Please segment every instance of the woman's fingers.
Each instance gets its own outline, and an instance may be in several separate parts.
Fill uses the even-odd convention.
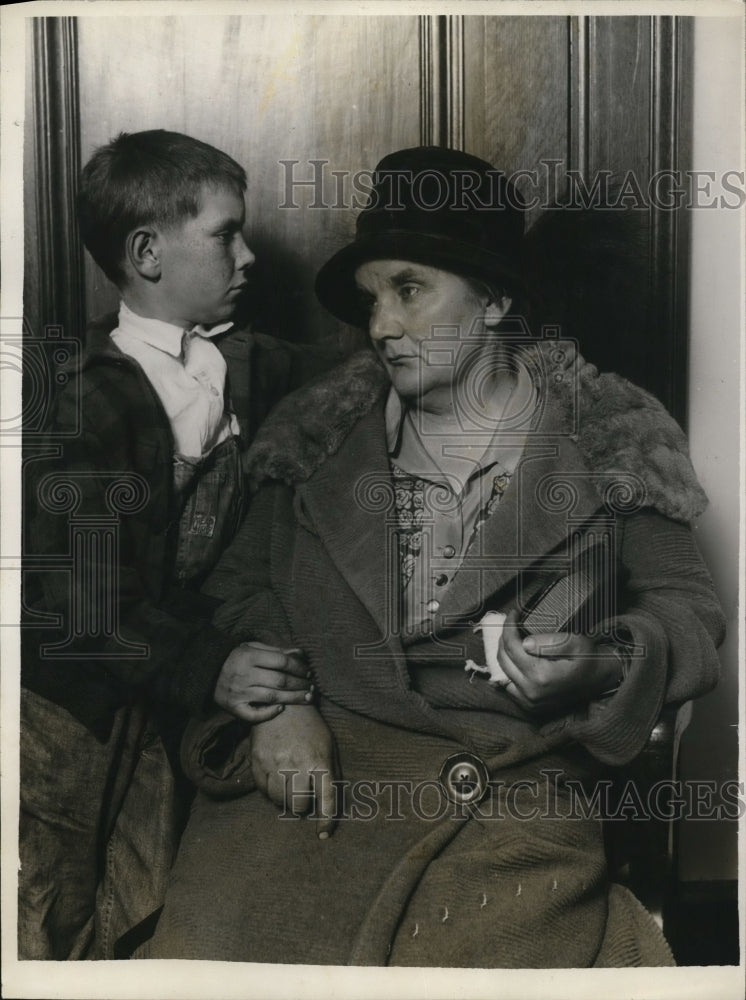
[[[282,805],[295,814],[311,813],[309,818],[315,821],[317,835],[323,840],[333,832],[335,820],[336,791],[333,783],[338,767],[334,743],[324,720],[313,707],[304,707],[302,711],[297,706],[289,706],[270,726],[256,726],[252,731],[252,768],[266,775],[266,793],[271,800]]]
[[[266,792],[267,796],[276,804],[284,807],[286,804],[286,776],[281,774],[277,771],[272,771],[267,775]]]
[[[508,680],[499,686],[524,709],[530,709],[530,703],[524,694],[524,687],[526,683],[526,677],[508,654],[501,639],[498,649],[498,662]]]
[[[526,711],[534,711],[540,706],[545,692],[547,663],[525,649],[523,638],[518,627],[518,612],[512,611],[506,619],[498,649],[498,662],[510,681],[503,689]]]
[[[504,653],[512,660],[514,665],[519,664],[527,659],[527,654],[523,646],[523,638],[520,631],[518,614],[516,610],[512,610],[507,616],[502,629],[501,640],[500,646],[502,647]]]
[[[318,818],[316,822],[316,831],[319,839],[324,840],[330,838],[335,826],[335,815],[336,801],[332,775],[327,771],[320,777],[321,791],[317,798],[317,808]]]
[[[522,646],[524,651],[532,655],[547,658],[564,658],[577,655],[576,642],[577,637],[569,632],[552,633],[531,635],[523,639]]]
[[[323,775],[321,771],[315,771],[309,774],[302,769],[288,764],[282,767],[269,769],[266,779],[266,794],[274,802],[295,815],[303,815],[310,812],[316,801],[320,807],[319,794]]]
[[[521,666],[521,660],[525,660],[527,656],[523,648],[517,625],[518,617],[516,611],[511,611],[508,615],[502,629],[497,654],[498,663],[504,672],[510,680],[520,685],[524,676]]]

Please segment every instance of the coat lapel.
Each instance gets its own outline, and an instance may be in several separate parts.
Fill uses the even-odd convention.
[[[561,415],[549,401],[540,428],[530,434],[521,461],[502,502],[482,527],[442,599],[434,621],[435,629],[459,625],[520,573],[540,563],[549,569],[553,552],[558,570],[562,569],[566,543],[572,531],[591,519],[602,505],[594,480],[576,445],[564,431]],[[298,488],[299,498],[338,569],[398,654],[401,650],[396,617],[399,564],[395,534],[396,514],[387,452],[381,401],[355,425],[338,452],[327,460],[308,481]]]
[[[397,590],[399,572],[398,553],[394,531],[396,518],[393,492],[383,424],[383,403],[379,404],[358,421],[338,452],[327,460],[307,482],[298,487],[298,497],[337,568],[387,638],[392,640],[395,652],[401,652],[401,646],[395,638],[398,632],[396,620]]]
[[[602,505],[592,475],[573,441],[561,431],[562,421],[549,402],[540,430],[529,434],[523,455],[503,500],[479,531],[442,600],[435,621],[435,628],[459,624],[482,606],[485,598],[498,592],[520,573],[540,562],[549,569],[552,560],[546,557],[555,551],[558,571],[562,567],[566,543],[573,530],[591,518]],[[553,434],[546,433],[551,426],[559,429]]]

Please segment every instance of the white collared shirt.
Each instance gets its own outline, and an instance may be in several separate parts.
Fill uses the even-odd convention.
[[[226,409],[224,398],[226,363],[221,353],[209,339],[230,328],[232,323],[219,324],[208,331],[199,325],[188,331],[164,321],[138,316],[122,301],[119,312],[119,325],[110,335],[117,347],[140,364],[163,406],[170,422],[176,453],[186,458],[197,459],[204,457],[220,442],[240,431],[236,416]]]

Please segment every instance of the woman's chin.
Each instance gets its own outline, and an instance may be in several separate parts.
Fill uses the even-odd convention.
[[[386,369],[393,386],[399,395],[404,398],[413,398],[418,397],[421,393],[423,388],[421,374],[417,365],[397,365],[387,364]]]

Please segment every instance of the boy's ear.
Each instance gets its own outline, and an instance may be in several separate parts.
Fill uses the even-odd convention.
[[[155,281],[161,277],[161,266],[159,240],[157,231],[153,227],[144,226],[132,231],[128,236],[125,247],[127,259],[134,270],[146,280]]]
[[[494,298],[489,301],[485,310],[484,320],[486,327],[496,327],[509,310],[512,303],[512,298],[503,295],[498,298]]]

